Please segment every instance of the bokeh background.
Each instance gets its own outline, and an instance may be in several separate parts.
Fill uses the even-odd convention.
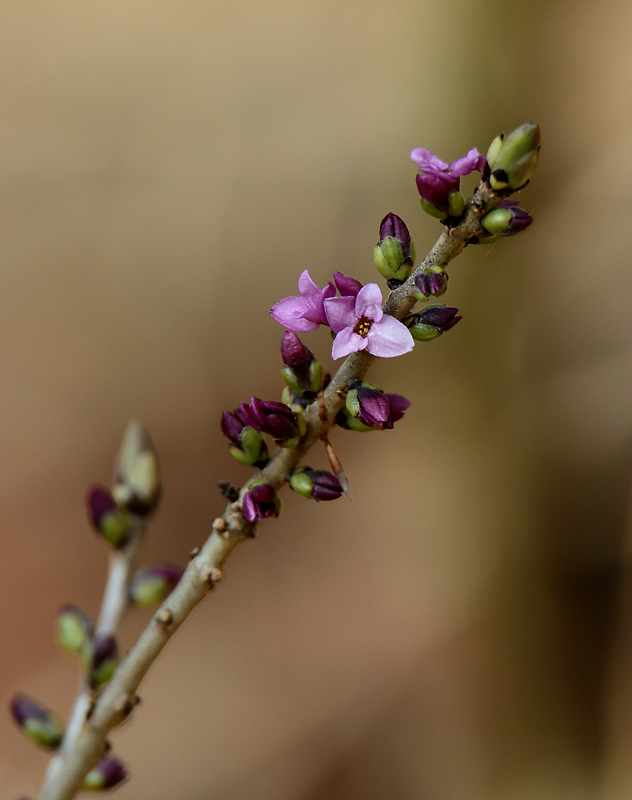
[[[541,124],[543,147],[536,179],[520,198],[537,220],[526,234],[490,247],[471,247],[453,264],[447,301],[465,317],[451,333],[403,358],[377,364],[371,379],[412,399],[412,409],[392,432],[361,435],[338,431],[333,440],[350,478],[354,500],[316,505],[285,493],[285,513],[232,556],[224,582],[178,633],[140,688],[144,706],[112,740],[134,775],[119,800],[420,800],[619,800],[632,795],[632,596],[629,583],[632,444],[632,238],[628,192],[632,176],[630,4],[624,0],[509,3],[504,0],[287,0],[4,1],[0,38],[0,695],[4,706],[14,690],[26,691],[67,714],[78,682],[77,665],[56,650],[52,633],[55,609],[70,600],[96,615],[106,568],[106,552],[86,525],[82,499],[89,482],[106,482],[127,419],[138,416],[150,429],[161,453],[166,491],[142,558],[183,563],[224,506],[215,484],[220,477],[239,483],[250,473],[229,457],[218,423],[221,412],[254,394],[271,399],[280,394],[279,326],[267,315],[270,305],[293,291],[304,268],[322,286],[335,269],[367,282],[376,279],[371,257],[380,219],[390,210],[405,218],[423,255],[441,228],[420,211],[409,150],[422,144],[449,162],[527,120]],[[1,797],[35,796],[48,759],[24,740],[4,712],[0,717]],[[121,643],[128,648],[149,616],[137,611],[124,624]],[[327,364],[330,339],[322,329],[308,343]],[[325,467],[324,453],[313,453],[311,465]]]

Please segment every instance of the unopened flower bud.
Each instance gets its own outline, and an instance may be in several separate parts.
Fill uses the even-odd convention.
[[[426,269],[415,278],[415,288],[416,286],[415,296],[417,300],[422,301],[426,300],[430,296],[439,296],[444,294],[447,289],[448,279],[448,275],[442,267],[438,266],[434,266]]]
[[[127,778],[128,774],[125,766],[122,761],[114,757],[106,757],[100,761],[98,765],[85,776],[82,790],[87,791],[99,791],[109,789],[119,785]]]
[[[532,223],[533,219],[530,214],[519,206],[517,201],[505,200],[499,204],[496,208],[483,217],[481,221],[482,227],[491,235],[499,235],[509,236],[517,234],[524,230]],[[486,241],[484,237],[480,241]]]
[[[399,420],[404,416],[404,412],[410,407],[410,402],[402,396],[395,394],[386,394],[375,384],[365,381],[356,381],[347,392],[345,409],[337,416],[337,423],[343,427],[362,432],[381,429],[392,429],[395,422]]]
[[[132,521],[129,514],[126,510],[119,507],[113,495],[105,486],[94,485],[89,490],[86,496],[86,503],[89,521],[94,529],[114,548],[122,548],[127,544],[132,528]]]
[[[263,436],[253,428],[248,426],[240,410],[236,408],[231,412],[224,412],[222,416],[221,427],[223,433],[230,441],[232,445],[230,452],[236,460],[249,466],[264,467],[269,459],[269,452]]]
[[[313,399],[321,389],[323,384],[323,376],[322,365],[316,361],[312,352],[305,346],[294,332],[288,330],[283,333],[281,348],[281,354],[285,367],[280,371],[286,384],[297,394]]]
[[[283,447],[294,447],[306,430],[306,426],[301,414],[293,411],[286,404],[273,401],[263,401],[253,396],[249,404],[240,403],[240,413],[248,425],[264,433],[271,435],[277,444]]]
[[[92,620],[88,615],[72,604],[62,606],[58,611],[57,616],[57,639],[60,645],[69,651],[79,653],[84,647],[93,638],[95,628]]]
[[[458,309],[440,305],[429,306],[419,313],[410,315],[402,320],[409,329],[414,339],[418,341],[429,341],[437,338],[458,323],[462,317],[458,315]]]
[[[523,187],[529,180],[536,167],[540,145],[540,131],[537,125],[527,123],[517,128],[506,136],[502,134],[495,138],[490,146],[486,158],[490,173],[489,181],[493,190],[501,192],[505,190],[515,191]]]
[[[306,497],[320,501],[327,501],[339,498],[343,492],[343,489],[335,475],[325,470],[315,470],[310,467],[302,467],[291,474],[289,481],[290,487],[298,493]]]
[[[279,516],[281,509],[281,502],[272,486],[266,483],[251,483],[243,497],[242,510],[245,518],[250,522],[258,521],[266,518]]]
[[[130,601],[135,605],[143,606],[162,603],[175,587],[184,573],[184,569],[178,566],[167,564],[157,564],[137,572],[132,579],[129,592]]]
[[[115,636],[103,634],[97,634],[95,638],[83,648],[82,655],[89,683],[92,688],[98,688],[109,681],[119,663],[119,652]]]
[[[12,698],[9,705],[10,711],[15,721],[29,739],[37,745],[48,750],[54,750],[61,744],[64,734],[64,726],[59,717],[53,712],[25,695],[19,694]]]
[[[157,450],[147,430],[140,422],[131,421],[126,429],[116,463],[113,494],[118,504],[132,513],[142,517],[148,516],[156,509],[161,493],[161,485]]]
[[[415,248],[406,225],[401,218],[393,213],[388,213],[380,223],[379,241],[374,250],[374,257],[376,268],[385,279],[403,281],[407,279],[412,271],[415,258]]]

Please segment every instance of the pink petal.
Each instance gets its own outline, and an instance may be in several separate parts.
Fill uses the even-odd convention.
[[[316,330],[319,324],[309,320],[304,317],[305,312],[308,311],[308,304],[302,297],[291,296],[282,299],[271,308],[270,313],[273,318],[285,327],[291,330],[305,332]]]
[[[381,320],[373,324],[366,338],[367,342],[366,348],[368,352],[375,356],[385,358],[399,356],[411,351],[414,346],[414,340],[405,325],[386,313]]]
[[[429,166],[429,165],[440,170],[448,170],[448,164],[444,162],[436,156],[430,151],[425,148],[418,147],[411,150],[410,159],[417,163],[420,167]]]
[[[358,319],[364,317],[375,322],[381,320],[383,315],[382,306],[382,294],[378,285],[374,283],[368,283],[358,293],[355,303],[355,314]]]
[[[313,281],[309,275],[308,269],[306,270],[299,276],[298,286],[300,294],[305,300],[310,301],[314,304],[317,303],[320,298],[320,294],[321,290],[319,288]]]
[[[368,337],[363,337],[353,331],[353,327],[347,327],[338,333],[332,345],[332,358],[335,360],[348,355],[353,352],[356,352],[367,348],[367,343]]]
[[[345,328],[349,327],[353,328],[358,319],[355,313],[356,298],[352,296],[329,298],[324,301],[325,312],[328,323],[334,333],[337,333]]]
[[[473,148],[463,157],[455,161],[449,166],[449,170],[452,175],[456,177],[467,175],[474,171],[482,172],[485,162],[485,157],[479,153],[477,149]]]

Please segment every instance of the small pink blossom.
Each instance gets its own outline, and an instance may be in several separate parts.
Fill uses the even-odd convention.
[[[377,284],[371,283],[364,286],[356,296],[346,296],[326,299],[324,303],[328,322],[332,330],[336,335],[332,348],[332,358],[337,359],[354,352],[366,349],[371,354],[378,357],[393,357],[405,354],[413,349],[414,341],[408,329],[394,317],[383,313],[381,290]]]
[[[422,198],[446,214],[449,212],[449,197],[451,193],[459,190],[461,176],[467,175],[474,171],[482,171],[485,163],[485,157],[475,148],[471,149],[465,156],[449,164],[445,163],[426,148],[418,147],[412,150],[410,157],[419,167],[419,173],[416,178],[418,191]]]
[[[282,299],[271,308],[270,315],[289,330],[304,332],[316,330],[322,324],[327,324],[323,301],[336,295],[336,288],[330,280],[322,290],[312,281],[306,269],[301,275],[298,282],[300,296],[290,296]]]

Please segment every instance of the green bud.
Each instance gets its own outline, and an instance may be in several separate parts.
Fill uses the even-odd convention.
[[[303,387],[301,385],[295,372],[289,367],[283,367],[281,370],[281,374],[282,378],[288,387],[298,394],[302,395],[303,391]]]
[[[502,146],[505,136],[501,133],[493,140],[488,149],[486,156],[486,160],[489,165],[493,164]]]
[[[72,652],[80,653],[82,649],[92,638],[94,634],[94,624],[90,618],[82,611],[73,605],[65,605],[60,608],[57,615],[57,639],[60,645],[65,649]]]
[[[527,123],[517,128],[505,137],[497,137],[488,150],[487,161],[491,172],[490,184],[495,191],[500,191],[509,188],[512,192],[522,188],[529,180],[537,164],[540,145],[540,131],[537,125]]]
[[[140,516],[147,516],[155,510],[161,493],[161,486],[158,457],[155,446],[147,430],[140,422],[131,421],[126,429],[115,467],[115,483],[112,493],[118,505]]]
[[[267,456],[267,446],[263,437],[260,432],[249,426],[242,429],[240,440],[244,454],[250,465],[254,465],[258,461]]]
[[[420,201],[421,206],[425,213],[429,214],[429,215],[442,221],[446,219],[448,215],[432,204],[427,201],[423,198],[421,198]]]
[[[309,369],[310,387],[312,392],[317,393],[323,388],[323,371],[322,364],[315,360],[311,362]]]
[[[512,213],[510,209],[504,208],[497,208],[488,213],[482,220],[480,225],[491,234],[497,234],[502,233],[507,230],[512,219]]]
[[[449,208],[450,216],[456,217],[460,217],[463,213],[465,209],[465,201],[462,194],[458,191],[454,191],[449,196]]]
[[[289,482],[292,489],[296,492],[306,497],[311,498],[314,488],[313,482],[305,472],[295,471],[290,477]]]
[[[98,688],[109,681],[119,663],[119,656],[118,647],[115,639],[112,635],[99,634],[84,646],[81,653],[83,665],[88,677],[89,685],[93,688]]]

